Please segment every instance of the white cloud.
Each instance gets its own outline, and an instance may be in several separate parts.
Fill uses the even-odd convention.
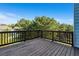
[[[69,24],[73,25],[74,23],[74,19],[55,19],[59,22],[62,23]]]
[[[6,13],[5,15],[9,17],[16,17],[16,15],[12,13]]]
[[[0,14],[0,15],[0,20],[8,18],[4,15],[2,14]]]
[[[5,24],[16,23],[17,21],[20,17],[15,14],[11,13],[0,13],[0,24],[3,23]]]

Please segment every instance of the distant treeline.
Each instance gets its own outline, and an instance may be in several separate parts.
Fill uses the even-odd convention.
[[[42,17],[36,17],[32,20],[27,19],[23,18],[16,22],[18,23],[14,24],[11,24],[11,27],[14,28],[21,30],[48,30],[61,31],[73,31],[73,25],[67,24],[61,24],[53,18],[48,17],[44,16],[40,16]]]

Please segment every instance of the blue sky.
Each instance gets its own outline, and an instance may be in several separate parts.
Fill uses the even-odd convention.
[[[9,3],[5,4],[1,4],[0,2],[0,23],[7,24],[16,23],[18,19],[19,20],[21,18],[31,19],[31,21],[34,17],[39,16],[47,16],[55,19],[61,23],[73,24],[73,19],[74,21],[73,16],[74,18],[73,13],[74,13],[73,10],[73,4],[69,3],[24,3],[26,4],[22,3],[17,4],[19,3],[14,4],[16,3],[11,3],[7,4]]]

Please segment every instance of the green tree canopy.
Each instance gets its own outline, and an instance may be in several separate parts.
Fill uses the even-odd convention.
[[[29,29],[30,24],[31,26],[31,21],[27,20],[23,18],[21,19],[18,21],[16,21],[18,22],[14,25],[17,26],[22,29]]]
[[[15,27],[19,27],[20,29],[29,30],[27,29],[36,30],[48,30],[61,31],[73,31],[73,26],[68,24],[61,24],[58,22],[53,18],[48,17],[44,16],[40,16],[42,17],[35,17],[34,20],[31,21],[23,18],[16,22],[18,23],[15,24]],[[12,29],[14,26],[14,25],[12,25]]]
[[[60,24],[59,29],[61,31],[73,31],[73,26],[68,24]]]
[[[52,30],[57,29],[57,26],[58,24],[56,20],[53,19],[55,18],[51,18],[44,16],[40,17],[35,17],[32,24],[32,29],[41,29],[45,30],[49,29]]]

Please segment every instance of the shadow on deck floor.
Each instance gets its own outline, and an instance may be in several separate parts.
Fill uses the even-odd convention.
[[[26,41],[27,42],[23,42],[16,44],[1,48],[0,49],[0,56],[76,56],[77,55],[78,57],[79,53],[79,49],[75,48],[62,44],[61,44],[54,42],[49,41],[44,39],[38,38],[35,39]]]

